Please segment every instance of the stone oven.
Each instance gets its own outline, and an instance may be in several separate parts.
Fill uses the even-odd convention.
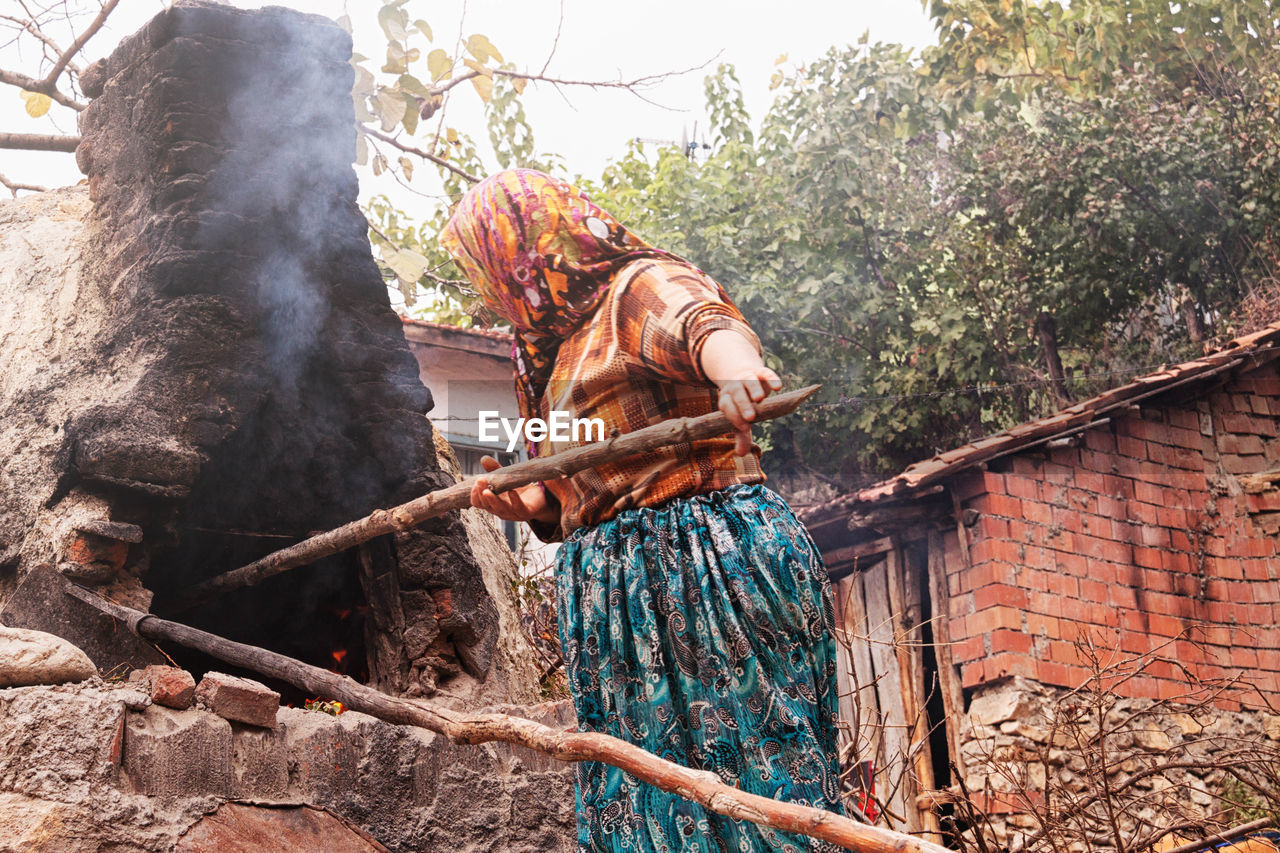
[[[152,717],[206,712],[148,709],[116,684],[133,668],[166,661],[158,651],[67,606],[37,579],[55,571],[113,600],[351,675],[390,693],[468,703],[526,701],[536,697],[536,679],[509,600],[514,563],[492,529],[455,513],[176,613],[172,602],[197,583],[321,531],[451,483],[426,414],[432,406],[369,248],[357,194],[350,38],[327,19],[274,8],[250,12],[199,1],[175,3],[81,76],[90,104],[83,114],[77,160],[88,184],[0,205],[0,558],[0,622],[12,628],[81,622],[77,636],[103,680],[53,700],[0,690],[0,793],[11,816],[31,809],[13,797],[70,801],[28,764],[68,751],[49,738],[92,742],[73,778],[134,794],[188,798],[173,814],[199,814],[209,798],[261,797],[325,804],[399,849],[417,849],[425,828],[456,817],[416,809],[423,798],[449,809],[492,787],[532,759],[488,748],[475,762],[443,757],[441,738],[408,738],[359,714],[318,736],[293,710],[275,736],[235,723]],[[558,770],[535,812],[560,804],[554,838],[565,838],[566,776]],[[181,783],[163,767],[221,754],[209,779]],[[540,818],[503,804],[477,813],[532,831]],[[214,662],[174,647],[163,651],[199,678]],[[196,754],[164,751],[172,732],[190,733]],[[477,850],[500,837],[466,824]],[[167,849],[159,831],[152,840],[110,849]],[[241,776],[256,766],[281,776],[275,783]],[[458,837],[433,831],[434,843],[467,846]],[[272,683],[294,705],[306,699]],[[559,849],[546,839],[526,849]],[[409,813],[388,818],[393,803]]]

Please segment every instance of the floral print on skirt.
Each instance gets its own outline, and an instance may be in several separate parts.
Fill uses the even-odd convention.
[[[631,509],[597,526],[576,530],[559,549],[557,579],[559,622],[569,684],[580,730],[612,734],[681,765],[715,772],[728,783],[752,793],[841,813],[835,735],[837,708],[831,593],[821,558],[807,532],[781,498],[761,485],[739,485],[650,508]],[[839,849],[826,843],[721,816],[600,762],[577,764],[578,848],[592,853],[686,851],[707,853],[769,851],[812,853]]]

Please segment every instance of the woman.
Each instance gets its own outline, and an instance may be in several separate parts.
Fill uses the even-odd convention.
[[[830,594],[819,553],[786,504],[766,487],[750,432],[756,404],[781,383],[762,361],[758,339],[720,286],[684,260],[645,244],[570,185],[531,170],[512,170],[483,180],[462,199],[441,240],[492,309],[513,326],[517,396],[522,417],[548,419],[552,410],[566,410],[572,418],[599,418],[624,433],[668,418],[722,411],[736,428],[732,434],[650,452],[559,480],[495,495],[481,479],[472,491],[472,503],[505,519],[529,521],[543,539],[562,540],[556,574],[558,615],[568,680],[580,729],[612,734],[685,766],[711,770],[746,791],[839,812],[835,738],[836,697]],[[576,767],[579,848],[591,851],[808,851],[834,849],[815,841],[720,816],[597,762]],[[545,441],[529,448],[532,455],[560,452],[573,443]]]

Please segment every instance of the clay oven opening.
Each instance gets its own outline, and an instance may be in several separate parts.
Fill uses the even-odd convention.
[[[392,692],[423,696],[463,671],[483,679],[496,641],[497,618],[459,520],[447,517],[177,612],[174,604],[194,585],[311,535],[444,485],[427,418],[431,404],[370,251],[357,194],[350,38],[330,20],[280,9],[247,12],[205,2],[182,2],[161,14],[81,77],[92,102],[82,116],[77,162],[87,177],[91,207],[80,243],[77,288],[26,294],[23,309],[40,323],[56,314],[59,332],[22,349],[0,405],[12,435],[23,435],[0,500],[6,534],[0,561],[12,570],[3,602],[5,622],[39,628],[48,601],[24,591],[23,580],[44,565],[123,603],[351,675]],[[144,651],[111,642],[89,651],[101,668],[151,662]],[[173,650],[197,674],[213,664]]]

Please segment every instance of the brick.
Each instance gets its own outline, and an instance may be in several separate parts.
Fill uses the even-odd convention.
[[[1049,504],[1037,501],[1027,500],[1022,500],[1022,518],[1029,522],[1046,525],[1051,523],[1052,508]]]
[[[1260,455],[1264,453],[1263,441],[1258,435],[1241,435],[1228,433],[1219,437],[1218,444],[1220,452],[1241,455],[1241,456]]]
[[[1041,636],[1056,639],[1061,638],[1061,620],[1054,616],[1031,612],[1028,612],[1025,617],[1028,635]]]
[[[991,647],[992,653],[1012,652],[1026,654],[1031,652],[1034,644],[1032,635],[1021,631],[1002,629],[991,633]]]
[[[980,611],[999,605],[1004,605],[1024,610],[1029,604],[1028,590],[1004,584],[995,584],[976,590],[973,594],[975,610]]]
[[[1039,480],[1015,474],[1005,474],[1006,489],[1008,494],[1019,499],[1038,501],[1040,496]]]
[[[965,634],[970,637],[988,634],[1000,628],[1022,630],[1022,612],[1015,608],[1001,605],[997,605],[980,611],[965,618]]]
[[[1071,483],[1073,479],[1075,469],[1074,465],[1069,465],[1052,462],[1047,462],[1044,466],[1044,471],[1043,475],[1046,482],[1055,484],[1064,485]]]
[[[1135,588],[1111,582],[1108,586],[1108,593],[1106,601],[1111,607],[1116,608],[1134,609],[1138,606],[1137,593]]]
[[[1012,458],[1012,473],[1038,482],[1041,478],[1042,473],[1041,468],[1043,460],[1030,453],[1020,453]]]
[[[960,663],[982,659],[986,654],[984,636],[973,636],[952,644],[953,659]]]
[[[1145,441],[1125,435],[1116,435],[1117,452],[1121,455],[1141,460],[1148,458],[1147,445]]]
[[[1009,524],[1008,520],[985,514],[979,518],[976,527],[977,535],[984,538],[997,539],[1009,539]]]
[[[1083,433],[1085,446],[1089,450],[1104,453],[1112,453],[1116,450],[1115,438],[1111,432],[1104,427],[1089,429]]]
[[[1022,501],[1006,494],[994,493],[989,493],[979,501],[979,505],[985,513],[1008,518],[1022,518]]]
[[[151,665],[142,670],[135,670],[130,674],[129,681],[136,682],[147,690],[153,703],[179,710],[189,708],[194,704],[196,684],[192,675],[183,669],[169,666]]]
[[[1092,578],[1086,578],[1079,581],[1080,593],[1083,600],[1100,603],[1105,603],[1109,601],[1108,590],[1108,584]]]
[[[205,675],[196,689],[196,698],[211,711],[226,719],[269,728],[275,727],[280,697],[278,693],[257,682],[220,673],[210,672]]]

